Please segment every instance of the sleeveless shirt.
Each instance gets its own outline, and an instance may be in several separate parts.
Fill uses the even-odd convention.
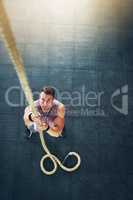
[[[55,99],[53,100],[53,104],[51,108],[48,112],[44,112],[41,107],[39,101],[39,99],[35,101],[35,105],[37,112],[39,112],[41,120],[46,123],[51,127],[55,118],[58,116],[58,109],[59,107],[62,103]]]

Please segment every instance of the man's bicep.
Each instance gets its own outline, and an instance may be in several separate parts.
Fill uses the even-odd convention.
[[[64,118],[65,114],[65,108],[63,104],[58,108],[58,111],[57,116],[60,118]]]

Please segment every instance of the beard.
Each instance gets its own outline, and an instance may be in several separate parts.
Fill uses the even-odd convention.
[[[52,108],[52,104],[51,106],[45,106],[41,105],[41,108],[43,112],[47,112]]]

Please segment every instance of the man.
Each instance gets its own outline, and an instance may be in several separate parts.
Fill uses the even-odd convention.
[[[29,137],[31,137],[32,133],[42,131],[47,131],[48,134],[54,137],[58,137],[61,136],[63,128],[64,128],[64,121],[65,109],[63,104],[56,99],[55,98],[55,92],[54,88],[50,87],[44,87],[41,92],[38,100],[34,102],[38,114],[35,116],[32,112],[30,106],[29,106],[25,108],[24,117],[23,116],[25,124],[29,133]]]

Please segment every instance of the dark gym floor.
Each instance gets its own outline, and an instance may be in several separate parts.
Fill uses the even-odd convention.
[[[44,85],[51,85],[55,87],[57,91],[57,97],[68,107],[65,119],[66,123],[65,138],[56,140],[47,136],[45,137],[51,152],[55,154],[62,160],[69,151],[78,151],[82,159],[81,166],[77,171],[70,173],[64,172],[59,168],[53,176],[46,176],[41,172],[39,164],[41,157],[44,155],[38,135],[34,135],[29,141],[24,136],[23,112],[26,105],[24,96],[17,77],[2,41],[0,39],[0,200],[40,200],[44,199],[51,200],[55,199],[72,200],[133,200],[133,194],[132,190],[133,182],[133,134],[132,130],[133,126],[132,119],[133,93],[133,31],[132,8],[133,5],[130,0],[102,2],[101,6],[93,3],[89,6],[89,0],[83,0],[83,6],[74,10],[70,9],[73,14],[73,22],[67,18],[63,19],[60,15],[55,19],[52,14],[50,18],[45,18],[48,14],[43,19],[39,16],[47,11],[41,8],[41,1],[28,2],[15,0],[11,1],[7,0],[6,5],[12,24],[18,47],[22,55],[30,85],[34,94],[34,98],[37,99],[37,94]],[[123,86],[128,86],[128,113],[120,113],[111,103],[111,96],[115,91],[119,91]],[[78,94],[82,94],[85,89],[85,96],[89,91],[92,95],[92,100],[88,95],[90,105],[79,103]],[[122,94],[116,97],[114,104],[120,108],[122,103]],[[100,95],[101,91],[102,93],[99,104],[96,95]],[[95,7],[97,12],[92,18]],[[90,20],[87,8],[91,13]],[[89,17],[84,20],[84,15]],[[83,16],[79,15],[81,11]]]

